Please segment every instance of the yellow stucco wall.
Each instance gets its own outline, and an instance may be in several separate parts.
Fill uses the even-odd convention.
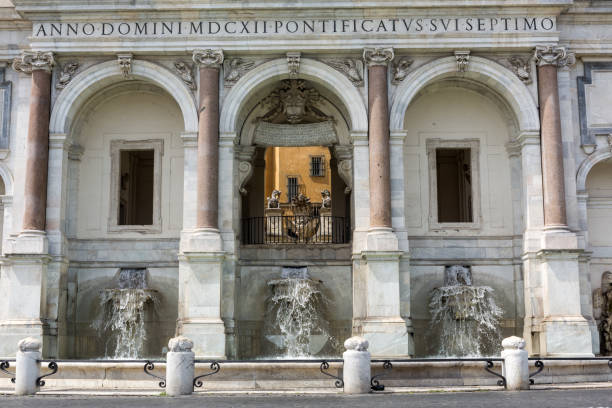
[[[265,187],[266,197],[270,196],[273,189],[277,189],[281,191],[281,202],[286,203],[288,199],[287,192],[287,177],[297,177],[301,192],[310,198],[311,202],[316,203],[321,202],[321,191],[325,189],[331,190],[331,181],[330,162],[331,156],[329,148],[321,146],[310,146],[308,147],[269,147],[266,151],[265,158],[266,162],[265,175]],[[323,156],[324,160],[325,172],[323,177],[310,177],[310,164],[312,156]]]

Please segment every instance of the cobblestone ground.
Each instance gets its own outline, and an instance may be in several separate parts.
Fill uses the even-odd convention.
[[[6,396],[0,397],[0,408],[25,407],[40,408],[93,407],[97,408],[142,407],[150,408],[163,407],[178,407],[193,408],[212,407],[219,408],[260,407],[339,408],[343,407],[360,408],[399,407],[424,408],[433,407],[490,408],[516,407],[521,408],[551,408],[570,407],[575,408],[600,407],[612,408],[612,389],[596,389],[592,390],[539,390],[513,393],[507,392],[478,392],[411,394],[388,394],[357,396],[326,395],[196,395],[188,397],[172,398],[159,396],[153,397],[44,396],[28,397],[18,397]]]

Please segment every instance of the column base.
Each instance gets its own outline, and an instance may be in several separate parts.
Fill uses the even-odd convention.
[[[219,229],[206,228],[202,228],[191,231],[185,231],[181,233],[180,248],[180,252],[183,253],[216,252],[221,252],[223,249],[223,242]]]
[[[371,227],[368,231],[366,239],[366,252],[375,252],[380,251],[382,252],[399,251],[399,245],[397,237],[391,228],[385,227]]]
[[[15,239],[8,241],[5,250],[5,254],[18,254],[16,255],[33,254],[44,255],[48,254],[48,240],[45,231],[31,230],[24,230]]]
[[[385,357],[408,357],[413,353],[414,347],[413,339],[409,332],[405,321],[400,317],[394,318],[369,318],[361,322],[361,331],[360,335],[368,340],[369,344],[369,350],[372,356],[380,358]]]
[[[588,322],[581,316],[571,316],[567,317],[557,317],[544,319],[541,324],[540,343],[540,355],[550,357],[593,357],[591,336],[592,336]]]
[[[192,340],[194,344],[192,351],[195,353],[196,358],[217,359],[226,359],[225,347],[226,343],[225,327],[222,320],[208,319],[191,319],[189,320],[179,320],[177,324],[177,335],[182,335]]]
[[[38,339],[43,345],[45,340],[43,324],[40,320],[24,320],[22,321],[16,320],[4,321],[0,323],[0,357],[14,358],[18,350],[18,342],[27,337],[32,337]]]

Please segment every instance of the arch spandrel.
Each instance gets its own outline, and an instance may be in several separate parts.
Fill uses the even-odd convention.
[[[224,102],[220,117],[220,134],[225,135],[232,135],[236,136],[241,132],[238,127],[239,117],[246,103],[253,95],[271,84],[280,80],[289,78],[289,72],[286,59],[277,59],[265,63],[248,72],[235,84],[227,95]],[[300,62],[299,79],[304,79],[319,85],[333,92],[341,101],[348,113],[351,132],[367,132],[367,112],[362,95],[346,77],[334,69],[320,62],[303,57]]]
[[[458,72],[456,58],[452,56],[436,60],[422,66],[409,74],[396,89],[391,105],[390,114],[390,131],[403,131],[405,115],[409,105],[422,89],[433,83],[444,79],[455,78],[459,79],[464,78],[478,82],[490,88],[503,97],[512,109],[518,123],[520,133],[531,131],[539,131],[540,126],[538,110],[534,99],[524,84],[518,79],[514,73],[496,62],[480,57],[471,56],[466,72]]]
[[[117,61],[109,61],[93,66],[75,76],[69,84],[59,95],[52,109],[50,123],[50,134],[69,134],[78,111],[88,100],[101,90],[108,86],[125,80],[122,75]],[[157,85],[173,97],[179,106],[183,116],[185,132],[198,132],[198,120],[197,111],[193,94],[180,79],[166,68],[150,62],[134,59],[132,65],[131,78],[143,80]]]

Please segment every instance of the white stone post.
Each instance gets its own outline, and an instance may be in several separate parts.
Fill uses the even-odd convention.
[[[36,379],[40,376],[41,344],[40,340],[30,337],[19,340],[18,349],[16,356],[16,370],[15,395],[34,395],[39,389]]]
[[[343,354],[343,371],[344,393],[351,394],[361,394],[370,392],[371,366],[371,356],[368,350],[369,343],[365,338],[359,337],[351,337],[345,341],[344,345],[347,350]]]
[[[525,349],[526,342],[521,338],[513,336],[503,339],[502,344],[503,349],[501,356],[504,360],[504,375],[506,379],[506,387],[508,391],[527,390],[530,388],[529,379],[528,353]]]
[[[193,347],[193,342],[189,339],[183,336],[179,336],[169,340],[168,347],[166,369],[166,392],[168,396],[190,395],[193,391],[194,367],[195,354],[191,351]]]

